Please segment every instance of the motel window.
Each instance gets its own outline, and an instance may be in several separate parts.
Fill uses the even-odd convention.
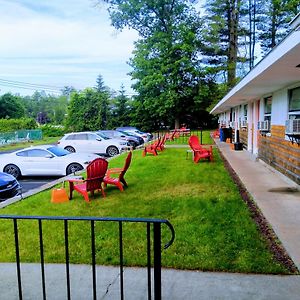
[[[271,117],[272,101],[272,96],[269,97],[265,98],[264,99],[264,121],[269,121],[269,122],[271,121]]]
[[[247,116],[248,106],[246,103],[244,106],[244,120],[247,121]]]
[[[300,87],[298,87],[289,91],[289,119],[300,119]]]

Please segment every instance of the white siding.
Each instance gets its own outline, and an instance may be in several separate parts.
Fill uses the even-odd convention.
[[[288,118],[288,93],[287,89],[283,89],[279,91],[278,91],[273,94],[272,103],[271,124],[272,125],[285,125],[285,122]]]

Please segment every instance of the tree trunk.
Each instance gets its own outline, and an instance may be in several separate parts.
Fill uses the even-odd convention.
[[[230,0],[229,7],[228,16],[229,36],[228,59],[228,68],[227,73],[228,79],[228,83],[227,83],[229,88],[234,86],[235,85],[236,77],[237,57],[238,43],[238,28],[239,16],[240,0]]]

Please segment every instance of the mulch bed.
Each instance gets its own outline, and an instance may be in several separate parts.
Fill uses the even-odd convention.
[[[240,193],[243,200],[247,205],[250,211],[252,219],[255,221],[259,230],[267,242],[268,246],[270,250],[273,254],[275,259],[289,270],[290,273],[295,274],[299,274],[299,270],[290,257],[281,243],[276,234],[248,192],[240,179],[229,163],[219,150],[220,155],[224,162],[225,166],[238,188]]]

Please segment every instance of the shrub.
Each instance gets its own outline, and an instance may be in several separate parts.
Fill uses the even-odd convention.
[[[24,130],[35,129],[38,127],[36,122],[34,119],[30,118],[21,118],[19,119],[0,119],[0,132],[9,132],[17,130]]]
[[[63,126],[55,125],[51,125],[47,124],[39,127],[42,129],[43,135],[45,137],[56,137],[64,135],[65,131],[65,128]]]

